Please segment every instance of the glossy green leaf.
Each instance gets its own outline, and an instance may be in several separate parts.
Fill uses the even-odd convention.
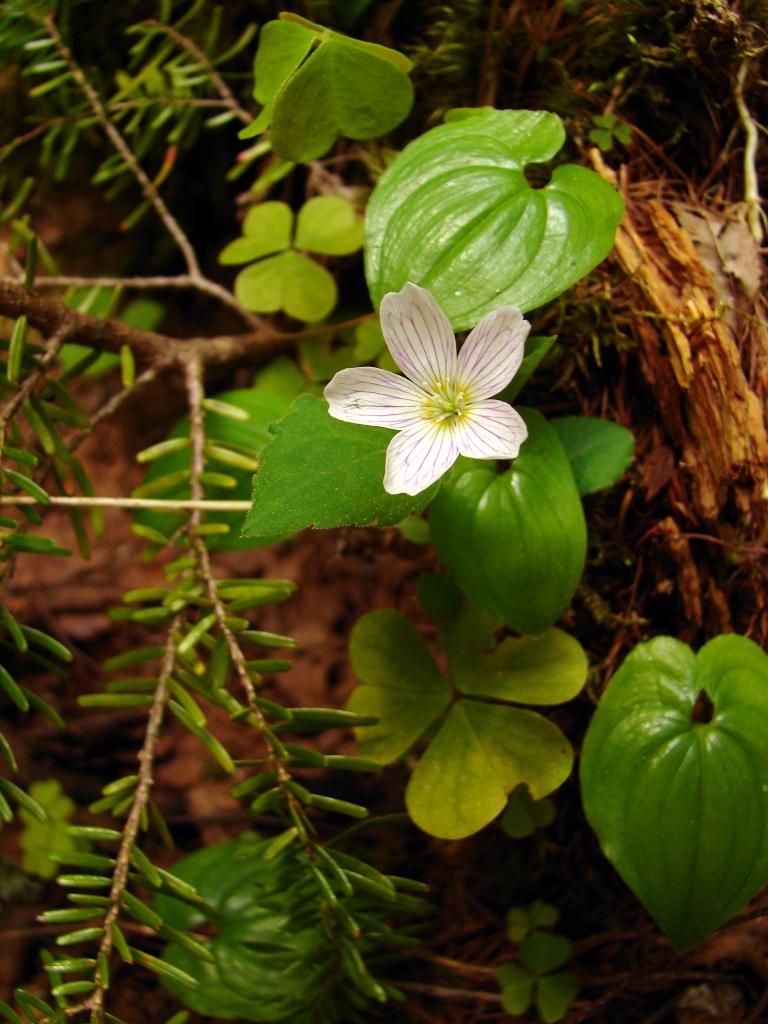
[[[322,321],[333,309],[337,300],[337,288],[334,278],[324,267],[295,251],[289,250],[248,266],[239,273],[235,281],[235,293],[240,302],[248,309],[261,313],[271,313],[282,310],[296,319],[308,322]]]
[[[537,411],[519,408],[530,432],[519,454],[507,470],[497,474],[493,463],[459,459],[430,506],[430,528],[439,559],[452,571],[460,588],[487,612],[510,627],[530,636],[541,636],[566,608],[582,574],[586,550],[586,527],[581,502],[568,460],[555,431]]]
[[[289,403],[278,395],[257,388],[222,393],[218,398],[247,412],[250,418],[244,423],[216,413],[207,412],[205,420],[206,431],[209,439],[241,445],[258,454],[271,438],[268,425],[284,416],[289,408]],[[210,512],[206,514],[206,522],[230,525],[230,534],[208,537],[208,547],[215,549],[238,549],[256,547],[274,540],[252,535],[247,541],[240,537],[244,514],[232,512]],[[252,471],[229,467],[226,473],[237,480],[236,488],[206,486],[206,496],[212,499],[249,500],[252,490]],[[178,471],[190,468],[190,448],[163,455],[150,463],[144,478],[145,483]],[[176,514],[143,509],[135,517],[137,523],[155,529],[169,536],[181,522]],[[169,438],[189,437],[189,417],[184,417],[172,430]],[[190,494],[189,484],[186,483],[162,497],[185,500]],[[218,468],[216,463],[211,462],[210,466]]]
[[[526,1012],[532,1001],[535,978],[521,967],[514,963],[505,963],[498,967],[495,972],[497,980],[502,989],[502,1005],[505,1011],[514,1016],[518,1016]]]
[[[411,63],[400,54],[385,47],[348,38],[314,25],[320,32],[317,36],[318,44],[307,59],[287,79],[275,98],[272,115],[270,137],[274,151],[281,158],[298,163],[316,159],[328,151],[340,133],[352,139],[376,138],[395,128],[408,114],[413,103],[413,87],[407,73]]]
[[[425,609],[437,622],[441,643],[450,663],[454,684],[460,692],[517,702],[544,705],[557,704],[572,699],[585,684],[588,665],[586,655],[577,639],[554,627],[535,640],[529,637],[496,639],[501,623],[464,595],[446,577],[425,575],[420,580],[419,598]]]
[[[298,214],[295,247],[301,250],[307,250],[317,253],[336,256],[346,255],[355,252],[362,247],[364,224],[362,218],[357,216],[356,208],[352,202],[336,195],[321,195],[309,199],[302,207]]]
[[[538,979],[536,990],[536,1007],[540,1018],[543,1024],[554,1024],[565,1016],[579,989],[578,976],[573,972],[557,972]]]
[[[367,281],[376,308],[386,292],[399,291],[407,281],[429,288],[457,331],[474,327],[483,316],[506,302],[528,311],[554,298],[596,266],[610,251],[624,205],[618,193],[595,172],[572,164],[558,166],[545,188],[531,188],[524,175],[526,164],[551,161],[566,138],[560,119],[553,113],[519,110],[494,111],[486,108],[432,129],[408,145],[379,179],[367,207],[365,240]]]
[[[271,254],[283,251],[290,246],[293,223],[293,211],[285,202],[271,201],[254,205],[249,210],[243,223],[243,236],[230,243],[219,255],[219,263],[224,264],[237,264],[249,262]]]
[[[380,718],[378,725],[363,728],[359,732],[358,748],[360,756],[384,764],[396,759],[408,750],[419,737],[450,703],[452,688],[439,669],[421,636],[405,617],[393,609],[380,609],[359,618],[350,637],[350,656],[352,668],[361,685],[355,689],[347,706],[348,710],[361,715],[371,715]]]
[[[537,974],[545,974],[555,970],[567,962],[571,955],[571,942],[564,936],[551,934],[542,930],[536,929],[526,936],[522,942],[519,951],[520,962],[527,968]]]
[[[631,431],[613,422],[597,418],[575,416],[552,420],[551,425],[556,432],[568,457],[580,495],[584,495],[609,487],[619,479],[631,462],[634,451],[634,439]]]
[[[52,854],[66,854],[76,850],[88,849],[88,845],[68,834],[69,821],[76,809],[75,803],[64,793],[58,779],[36,780],[29,787],[29,796],[43,808],[47,817],[43,822],[23,806],[19,811],[19,816],[24,825],[20,835],[20,845],[23,851],[22,866],[26,871],[46,879],[54,878],[60,868],[51,858]]]
[[[383,488],[386,448],[394,432],[382,428],[346,423],[330,417],[326,401],[310,395],[301,395],[294,402],[288,415],[275,426],[273,439],[262,453],[263,465],[254,478],[253,506],[246,519],[243,536],[284,534],[312,525],[319,529],[347,524],[393,526],[414,510],[421,511],[436,491],[437,484],[416,497],[387,494]]]
[[[505,806],[508,792],[521,783],[526,783],[536,799],[541,798],[559,786],[569,776],[573,759],[571,745],[553,723],[537,713],[508,706],[463,699],[452,707],[444,724],[413,772],[406,791],[406,805],[415,823],[428,832],[441,838],[458,839],[476,832],[499,814]]]
[[[586,734],[581,765],[581,783],[585,811],[605,853],[680,952],[690,947],[738,912],[768,878],[768,763],[765,754],[768,731],[768,656],[752,641],[736,635],[722,635],[710,641],[695,655],[687,645],[669,637],[658,637],[635,648],[608,685]],[[697,721],[693,711],[702,689],[714,706],[711,721]]]

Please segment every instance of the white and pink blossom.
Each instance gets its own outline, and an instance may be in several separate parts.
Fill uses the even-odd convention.
[[[483,318],[469,335],[457,356],[456,340],[448,319],[429,291],[408,282],[400,292],[385,294],[380,307],[381,327],[390,352],[405,376],[375,367],[359,367],[340,370],[323,391],[332,417],[349,422],[397,429],[387,449],[384,488],[388,493],[419,494],[442,476],[460,455],[478,459],[515,459],[528,431],[520,415],[506,402],[490,399],[509,385],[523,359],[525,341],[530,328],[517,307],[503,305]]]

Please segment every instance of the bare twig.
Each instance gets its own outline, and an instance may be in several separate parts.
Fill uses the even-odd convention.
[[[743,61],[738,72],[734,93],[737,108],[746,139],[744,154],[744,198],[747,208],[747,220],[750,231],[758,245],[762,244],[763,236],[762,214],[756,167],[756,158],[758,142],[758,130],[744,98],[744,88],[749,68],[747,61]]]
[[[15,319],[24,313],[31,325],[49,338],[67,327],[67,339],[102,352],[119,353],[123,345],[129,346],[139,362],[160,368],[184,362],[193,351],[197,352],[206,368],[218,366],[258,365],[272,356],[290,349],[295,340],[306,334],[279,333],[263,323],[249,333],[201,338],[179,339],[140,329],[115,320],[108,320],[70,310],[58,300],[29,292],[18,282],[0,276],[0,315]]]
[[[196,288],[206,283],[204,289],[238,312],[246,321],[254,326],[261,325],[261,319],[244,308],[230,292],[214,282],[208,281],[202,273],[193,246],[178,222],[167,207],[156,186],[149,178],[127,143],[108,115],[97,92],[89,82],[61,37],[52,15],[46,15],[43,21],[62,57],[67,62],[72,76],[86,96],[94,113],[112,143],[139,184],[145,197],[153,206],[182,253],[187,266],[188,275],[196,282]]]
[[[62,38],[52,15],[46,15],[43,19],[45,26],[63,59],[67,62],[72,76],[89,101],[94,114],[101,124],[113,145],[125,162],[141,186],[143,194],[153,205],[184,256],[190,276],[198,277],[202,276],[195,252],[189,240],[159,194],[157,189],[136,159],[128,144],[112,122],[106,112],[99,96],[86,77]]]
[[[452,1002],[473,1002],[492,1003],[501,1005],[501,995],[498,993],[454,988],[409,982],[401,982],[397,981],[396,986],[404,991]]]
[[[154,19],[148,19],[145,24],[163,32],[175,41],[196,59],[209,76],[211,81],[219,93],[224,104],[246,125],[252,123],[253,117],[241,107],[219,73],[216,70],[205,53],[191,40],[170,25],[161,22]]]
[[[127,399],[157,377],[162,367],[158,366],[151,366],[137,377],[132,384],[121,389],[99,408],[96,413],[91,416],[89,425],[71,436],[67,442],[68,451],[75,451],[84,440],[91,434],[95,427],[117,411]]]
[[[176,651],[174,636],[180,625],[180,616],[176,616],[169,630],[157,685],[152,703],[143,745],[139,755],[139,766],[138,780],[130,810],[123,832],[110,891],[110,904],[104,919],[104,932],[99,951],[100,958],[108,958],[113,949],[113,937],[112,926],[116,924],[121,910],[123,894],[127,883],[131,860],[131,846],[135,843],[153,784],[153,769],[155,752],[168,694],[167,683],[175,665]],[[96,976],[96,988],[85,1004],[92,1010],[92,1019],[101,1020],[105,989],[99,970]]]
[[[65,341],[72,333],[73,323],[63,316],[61,323],[56,331],[52,333],[38,367],[29,374],[13,396],[0,410],[0,447],[2,447],[6,425],[31,394],[38,383],[55,361]]]
[[[113,497],[65,496],[50,495],[50,504],[54,506],[88,508],[96,507],[130,509],[149,509],[165,511],[175,511],[186,510],[202,512],[210,511],[247,512],[251,506],[250,501],[224,500],[172,500]],[[37,499],[24,495],[5,495],[0,495],[0,506],[40,505]]]

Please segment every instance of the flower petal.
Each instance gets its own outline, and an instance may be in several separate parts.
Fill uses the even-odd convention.
[[[426,394],[412,382],[397,374],[377,367],[357,367],[343,369],[337,373],[324,389],[324,396],[329,404],[329,412],[334,418],[348,422],[387,427],[400,430],[421,423]]]
[[[387,450],[384,488],[388,493],[416,495],[427,488],[438,479],[452,466],[458,455],[458,451],[453,428],[438,424],[433,420],[427,420],[418,426],[398,433],[391,441]]]
[[[487,400],[469,408],[454,426],[459,453],[464,456],[479,459],[514,459],[519,453],[520,447],[528,435],[527,427],[521,416],[510,405],[501,401]]]
[[[431,388],[452,378],[456,363],[456,346],[454,333],[446,316],[428,291],[408,282],[399,293],[390,292],[383,297],[380,309],[381,327],[389,349],[396,363],[409,378],[417,384]]]
[[[515,306],[502,306],[487,315],[477,324],[464,343],[458,357],[457,376],[458,387],[466,392],[468,399],[472,402],[480,401],[497,394],[508,385],[521,365],[524,353],[524,344],[530,329],[530,324],[523,319],[521,311]]]

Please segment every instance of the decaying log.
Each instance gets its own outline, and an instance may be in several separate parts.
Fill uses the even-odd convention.
[[[712,524],[730,499],[747,519],[766,505],[767,487],[768,445],[762,401],[750,387],[742,367],[739,350],[717,300],[710,271],[703,264],[690,237],[664,205],[656,199],[649,199],[641,209],[633,206],[625,194],[626,209],[616,237],[614,256],[636,289],[636,334],[642,371],[657,398],[666,430],[680,454],[679,466],[687,482],[694,509],[703,522]],[[617,176],[604,165],[596,149],[591,155],[596,169],[615,185]]]

